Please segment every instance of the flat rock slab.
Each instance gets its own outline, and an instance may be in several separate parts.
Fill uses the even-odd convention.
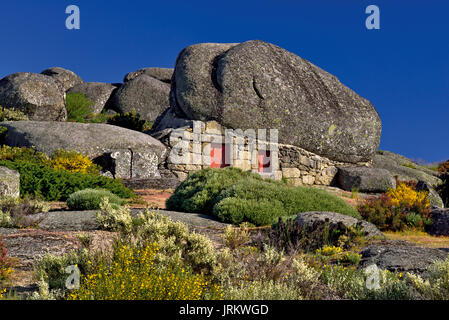
[[[115,178],[133,178],[144,179],[161,177],[157,166],[165,159],[167,151],[165,146],[159,141],[146,134],[120,127],[106,124],[36,121],[11,121],[7,122],[0,122],[0,126],[8,128],[8,134],[5,140],[5,144],[14,147],[33,147],[37,150],[51,156],[59,149],[73,150],[93,159]]]
[[[89,248],[96,251],[110,248],[116,235],[114,232],[102,231],[90,231],[86,232],[74,231],[51,231],[35,229],[12,229],[0,228],[0,235],[8,252],[8,256],[14,259],[13,285],[18,286],[16,289],[29,291],[26,287],[34,284],[35,280],[32,274],[33,266],[36,260],[48,253],[59,256],[71,251],[84,247],[79,238],[79,234],[88,235],[91,240]]]
[[[171,211],[161,210],[156,211],[161,214],[169,217],[175,221],[180,221],[194,227],[198,227],[216,229],[222,229],[226,228],[229,224],[223,223],[217,220],[210,216],[194,213],[188,213]],[[136,209],[131,211],[137,211]]]
[[[385,241],[379,244],[374,244],[369,246],[362,250],[362,259],[360,267],[364,268],[373,264],[382,269],[386,269],[393,272],[411,272],[426,277],[426,270],[435,260],[443,260],[447,258],[449,253],[449,250],[445,248],[441,248],[437,249],[420,247],[403,241]]]
[[[155,139],[146,134],[120,127],[106,124],[102,124],[63,122],[35,121],[12,121],[8,122],[0,122],[0,125],[8,128],[8,135],[4,144],[14,147],[35,147],[35,149],[51,156],[59,149],[73,150],[93,158],[109,152],[114,152],[120,150],[132,150],[136,152],[142,149],[154,152],[161,158],[166,151],[165,146]]]
[[[9,256],[17,259],[18,261],[14,267],[23,270],[32,270],[34,260],[39,257],[45,255],[47,252],[60,255],[78,247],[78,243],[76,237],[67,235],[60,232],[48,232],[41,230],[30,230],[8,229],[0,228],[0,234],[6,247]]]
[[[98,230],[100,226],[96,220],[96,211],[55,211],[53,212],[45,213],[38,215],[43,218],[39,224],[39,228],[43,230],[76,231],[83,231]]]
[[[83,231],[98,230],[100,227],[96,220],[97,209],[90,211],[58,211],[41,214],[40,215],[41,220],[39,224],[40,229],[51,231],[51,230],[66,231]],[[227,225],[216,220],[209,216],[193,213],[187,213],[161,210],[157,210],[158,213],[169,217],[176,221],[181,221],[195,228],[224,229]],[[145,209],[131,209],[131,213],[135,216]]]

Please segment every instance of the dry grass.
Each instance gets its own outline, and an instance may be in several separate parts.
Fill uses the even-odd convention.
[[[129,204],[133,208],[143,208],[148,207],[152,208],[165,209],[165,203],[168,198],[173,194],[174,190],[169,189],[169,190],[146,189],[144,190],[133,190],[139,197],[140,201]]]
[[[410,230],[405,231],[397,232],[384,232],[385,236],[390,240],[400,240],[410,242],[424,247],[435,248],[449,248],[449,237],[441,236],[440,237],[432,236],[424,232],[420,231]]]

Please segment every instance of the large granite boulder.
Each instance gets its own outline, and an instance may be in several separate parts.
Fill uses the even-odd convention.
[[[397,176],[400,181],[409,181],[413,180],[418,182],[418,189],[421,190],[428,191],[431,205],[442,207],[444,206],[443,201],[439,195],[435,190],[436,187],[441,184],[440,173],[419,165],[406,157],[387,151],[380,151],[374,156],[373,167],[388,170],[393,176]]]
[[[373,162],[374,167],[388,170],[394,176],[398,176],[399,180],[408,180],[423,181],[427,183],[432,187],[435,187],[441,183],[440,174],[436,171],[434,171],[419,165],[411,160],[401,155],[396,154],[388,151],[378,151],[374,157]]]
[[[80,84],[84,82],[80,77],[73,72],[69,70],[63,68],[57,67],[53,67],[45,70],[41,72],[41,74],[49,76],[59,81],[62,85],[64,89],[64,91],[66,91],[71,88],[78,84]]]
[[[166,83],[170,84],[173,75],[174,69],[170,68],[160,68],[154,67],[152,68],[145,68],[138,70],[137,71],[128,73],[124,78],[124,82],[127,82],[133,79],[142,74],[144,74],[151,77],[163,82]]]
[[[344,228],[354,227],[355,228],[360,228],[361,231],[365,233],[365,236],[369,238],[376,237],[383,238],[384,236],[382,232],[373,224],[364,220],[359,219],[350,216],[332,212],[321,212],[316,211],[310,212],[299,213],[295,219],[295,223],[299,223],[301,227],[309,229],[317,226],[321,224],[328,224],[330,229],[335,230],[345,231]]]
[[[397,241],[386,241],[382,243],[370,245],[361,251],[362,259],[360,264],[360,268],[365,268],[374,264],[381,269],[386,269],[393,272],[411,272],[426,277],[427,275],[427,269],[435,260],[445,260],[448,256],[448,249],[437,249],[420,247],[407,242]]]
[[[382,193],[387,191],[392,188],[396,188],[396,181],[389,171],[383,169],[367,167],[338,167],[338,181],[341,188],[347,191],[352,191],[354,187],[361,192],[376,193]]]
[[[20,174],[17,172],[6,167],[0,166],[0,199],[6,197],[12,197],[16,198],[20,196]]]
[[[101,113],[109,101],[113,92],[117,89],[117,85],[107,83],[91,82],[87,82],[85,83],[81,83],[73,87],[66,92],[69,93],[82,93],[86,97],[91,100],[94,104],[92,108],[92,113],[96,114]]]
[[[449,236],[449,209],[445,209],[434,207],[433,206],[431,213],[431,219],[432,223],[428,226],[427,225],[426,230],[429,234],[437,236]]]
[[[104,124],[89,124],[66,122],[47,122],[19,121],[15,122],[0,122],[0,126],[8,128],[8,135],[4,143],[13,147],[33,147],[37,150],[51,156],[59,149],[72,150],[82,153],[103,166],[113,177],[128,178],[152,178],[159,177],[158,165],[166,158],[166,148],[162,143],[146,134],[116,126]]]
[[[134,111],[140,115],[142,119],[149,121],[154,121],[162,112],[168,108],[169,102],[170,86],[163,82],[149,76],[142,74],[125,83],[114,95],[113,99],[114,109],[121,113],[133,112]]]
[[[381,133],[381,120],[372,104],[339,82],[337,78],[294,54],[272,44],[259,41],[250,41],[240,44],[199,44],[187,47],[179,55],[176,63],[171,92],[171,106],[179,116],[189,119],[205,121],[216,120],[226,127],[237,129],[259,128],[279,129],[279,143],[295,145],[332,160],[352,163],[365,162],[371,160],[378,147]]]
[[[0,105],[6,108],[14,108],[19,110],[26,114],[30,120],[39,121],[65,121],[67,117],[67,113],[65,107],[65,92],[61,83],[53,78],[45,75],[32,73],[14,73],[0,80]]]

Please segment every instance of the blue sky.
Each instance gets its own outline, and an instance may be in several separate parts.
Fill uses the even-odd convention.
[[[207,1],[109,1],[97,0],[45,1],[3,1],[0,5],[0,31],[1,35],[0,66],[0,77],[16,72],[40,72],[47,67],[60,66],[73,70],[86,81],[121,82],[125,74],[143,67],[173,67],[177,54],[187,45],[204,42],[240,42],[255,39],[271,42],[305,58],[338,77],[343,83],[374,104],[383,122],[381,149],[389,150],[417,159],[436,161],[449,159],[449,18],[449,2],[442,0],[419,1],[415,0],[333,0]],[[365,8],[371,4],[378,5],[381,11],[381,30],[367,30],[365,26]],[[67,30],[65,26],[65,8],[72,4],[79,6],[81,13],[81,30]]]

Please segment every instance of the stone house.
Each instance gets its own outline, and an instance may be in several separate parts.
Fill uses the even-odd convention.
[[[161,142],[165,144],[169,151],[164,166],[181,181],[187,178],[189,173],[207,168],[222,168],[230,166],[239,168],[246,171],[250,170],[264,177],[278,180],[285,179],[289,185],[332,185],[338,171],[337,167],[349,165],[344,163],[331,160],[308,151],[296,146],[277,143],[277,130],[244,130],[234,130],[223,127],[217,121],[187,121],[183,127],[166,129],[163,134],[155,135]]]

